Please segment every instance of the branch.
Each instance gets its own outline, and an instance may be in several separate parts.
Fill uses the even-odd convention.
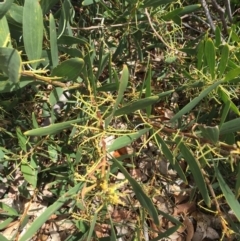
[[[233,21],[231,8],[230,3],[230,1],[228,0],[224,0],[224,2],[226,9],[227,14],[230,22],[232,22]]]
[[[217,2],[215,1],[217,0],[212,0],[213,7],[214,7],[219,14],[220,17],[223,24],[223,27],[226,34],[227,32],[227,25],[224,14],[225,12],[225,10],[219,6]]]
[[[162,43],[167,47],[172,50],[176,50],[174,49],[165,42],[165,41],[158,33],[155,29],[152,23],[149,13],[148,12],[146,7],[145,9],[145,13],[148,19],[150,25],[153,31]]]
[[[64,83],[56,80],[58,80],[62,78],[60,77],[48,77],[36,74],[31,71],[22,71],[21,74],[23,76],[27,76],[32,77],[37,80],[44,82],[46,84],[50,84],[56,86],[61,87],[65,90],[75,89],[79,88],[84,87],[84,84],[80,83],[81,84],[74,84],[70,86],[69,85],[68,83]]]
[[[207,4],[205,0],[200,0],[201,3],[205,13],[205,15],[211,28],[214,33],[216,28],[214,24],[208,8]]]

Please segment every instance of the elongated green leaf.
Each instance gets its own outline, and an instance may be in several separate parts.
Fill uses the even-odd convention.
[[[57,40],[58,45],[59,44],[70,46],[76,44],[80,44],[86,46],[88,46],[89,45],[86,39],[82,37],[80,38],[75,37],[71,36],[63,35]]]
[[[82,118],[80,119],[79,119],[68,121],[61,123],[53,124],[46,127],[43,127],[31,130],[25,132],[24,135],[31,136],[39,136],[50,135],[55,134],[65,129],[69,128],[74,124],[86,121],[89,118]]]
[[[169,12],[161,18],[163,18],[163,20],[168,21],[172,20],[172,19],[180,13],[183,9],[184,8],[179,8],[175,9],[173,11]]]
[[[10,48],[0,47],[0,70],[2,70],[4,74],[6,74],[8,77],[10,82],[15,83],[17,83],[18,82],[20,78],[20,74],[22,69],[22,63],[21,58],[17,50],[15,49]]]
[[[54,5],[56,5],[59,0],[50,0],[52,1],[46,0],[41,0],[40,3],[42,9],[43,15],[47,14],[51,9],[52,7],[53,9]]]
[[[220,78],[223,74],[227,66],[229,55],[229,48],[227,44],[225,45],[224,45],[222,50],[220,62],[218,68]]]
[[[23,135],[20,128],[18,127],[17,126],[16,131],[18,139],[19,146],[21,147],[21,150],[27,152],[27,137]]]
[[[59,102],[62,95],[64,91],[63,88],[59,87],[55,87],[57,88],[54,88],[51,92],[49,96],[49,103],[52,105],[50,106],[54,106],[57,102]]]
[[[8,225],[13,222],[16,218],[17,217],[7,217],[9,218],[5,218],[5,220],[0,223],[0,229],[2,230],[6,228],[7,228]],[[1,238],[1,234],[0,236],[0,240],[3,240]]]
[[[94,215],[93,219],[91,219],[90,230],[89,228],[88,236],[86,241],[91,241],[92,239],[92,235],[94,230],[98,215],[97,211]]]
[[[4,15],[4,17],[0,19],[0,47],[12,47],[11,42],[9,29],[6,17]]]
[[[0,19],[5,15],[10,8],[12,4],[14,1],[15,0],[5,0],[5,1],[0,3]]]
[[[198,125],[199,130],[200,129],[202,137],[208,139],[206,140],[210,140],[213,144],[217,144],[217,143],[219,140],[219,128],[218,126],[214,126],[214,127],[202,125]]]
[[[238,67],[228,72],[225,76],[224,81],[226,81],[227,82],[232,80],[240,75],[240,68]]]
[[[58,38],[60,38],[63,34],[70,35],[72,36],[72,32],[70,28],[69,27],[69,22],[72,21],[72,18],[74,14],[74,9],[72,5],[70,0],[64,0],[62,5],[61,8],[61,13],[60,20],[58,22]]]
[[[218,91],[219,96],[224,103],[227,104],[225,103],[230,102],[230,109],[235,113],[238,115],[240,115],[240,113],[239,109],[231,99],[231,97],[229,95],[228,96],[224,90],[224,88],[219,88]]]
[[[151,241],[157,241],[161,240],[165,238],[167,238],[171,235],[177,231],[182,224],[179,224],[170,228],[166,231],[160,234],[155,238],[151,239]]]
[[[95,75],[94,76],[92,65],[93,67],[93,58],[95,57],[95,53],[92,51],[90,52],[88,52],[84,58],[85,66],[83,73],[82,71],[82,76],[89,79],[85,79],[85,83],[91,82],[90,83],[92,90],[95,98],[97,94],[96,91],[97,87],[97,83]]]
[[[174,88],[173,90],[166,91],[159,94],[158,95],[159,98],[162,98],[168,96],[174,92],[175,92]]]
[[[127,42],[126,37],[127,36],[123,35],[120,41],[119,42],[119,43],[113,55],[112,59],[115,60],[116,60],[117,57],[122,54],[124,49],[127,45]]]
[[[238,119],[234,119],[230,121],[224,123],[221,128],[220,131],[220,135],[224,135],[236,132],[240,130],[240,118],[236,118]]]
[[[177,219],[173,216],[171,216],[171,215],[160,210],[157,210],[159,214],[160,215],[161,215],[168,220],[177,225],[182,225],[182,223]]]
[[[23,12],[23,34],[24,44],[25,50],[29,60],[37,60],[41,58],[42,53],[43,31],[43,17],[41,8],[38,0],[25,0]],[[31,64],[34,69],[37,67],[38,63],[33,63]]]
[[[113,143],[109,146],[107,151],[110,152],[114,151],[115,150],[119,149],[126,146],[130,144],[137,139],[150,130],[149,128],[145,128],[147,129],[143,129],[135,133],[119,137],[120,138],[115,139]]]
[[[220,136],[221,140],[225,141],[223,142],[229,145],[234,145],[236,142],[235,133],[232,133],[223,135]]]
[[[210,86],[206,89],[202,91],[199,95],[199,96],[196,97],[189,103],[184,107],[176,114],[173,117],[170,121],[171,122],[173,122],[179,118],[183,115],[187,113],[193,109],[201,100],[205,97],[214,89],[224,81],[219,81]]]
[[[0,240],[3,241],[11,241],[6,238],[1,234],[0,235]]]
[[[115,223],[113,223],[113,221],[111,217],[112,216],[109,216],[111,228],[111,235],[110,240],[117,240],[117,236],[115,230]]]
[[[34,128],[38,128],[39,126],[34,112],[32,112],[32,124]]]
[[[118,106],[122,100],[123,96],[128,84],[129,77],[129,73],[128,69],[126,65],[124,65],[123,68],[122,74],[120,80],[119,88],[117,98],[115,103],[113,107],[112,113],[105,119],[105,128],[107,128],[111,120],[115,113]]]
[[[96,75],[96,79],[99,79],[99,75],[100,77],[106,67],[107,64],[109,64],[109,61],[110,53],[109,53],[102,55],[101,57],[99,52],[99,66],[98,71]]]
[[[156,225],[160,225],[159,224],[158,214],[151,200],[144,192],[141,187],[136,180],[133,179],[129,174],[126,169],[122,166],[120,162],[114,158],[114,162],[118,168],[119,168],[131,185],[139,202],[140,202],[141,206],[148,210],[149,214],[152,218],[153,220]]]
[[[58,157],[59,159],[58,152],[56,146],[55,146],[51,144],[49,145],[48,146],[48,151],[49,157],[52,162],[57,163]]]
[[[50,216],[56,212],[59,208],[64,205],[66,201],[67,201],[72,197],[70,196],[74,195],[79,192],[80,189],[82,184],[78,184],[72,188],[62,196],[54,203],[50,206],[36,219],[34,221],[31,225],[26,231],[20,238],[19,241],[25,241],[31,239],[43,224],[48,220]]]
[[[22,25],[23,17],[23,7],[18,5],[14,3],[11,6],[11,7],[7,13],[6,16],[8,20],[8,21],[20,24],[21,25]]]
[[[95,3],[99,2],[99,0],[84,0],[82,3],[83,6],[87,6],[92,4]]]
[[[191,171],[196,184],[207,206],[210,207],[211,203],[210,196],[209,198],[208,190],[198,163],[196,159],[195,159],[193,155],[190,151],[179,138],[178,140],[179,144],[180,145],[178,145],[181,152],[189,166],[190,171]]]
[[[34,80],[31,80],[25,79],[23,80],[22,80],[16,84],[9,81],[10,80],[4,81],[0,81],[0,93],[6,93],[15,91],[24,87],[30,84],[36,83],[36,84],[38,83]]]
[[[38,167],[36,161],[36,157],[32,156],[31,159],[30,163],[26,162],[28,161],[26,160],[21,163],[21,171],[25,180],[34,188],[36,188],[37,184]]]
[[[200,9],[201,9],[201,4],[192,4],[194,5],[190,5],[183,7],[175,9],[172,11],[168,13],[162,17],[165,21],[167,21],[174,20],[172,19],[176,16],[181,16],[187,14],[192,13]]]
[[[118,89],[118,83],[108,83],[110,84],[106,84],[102,86],[97,88],[97,91],[101,91],[105,92],[112,91],[117,91]]]
[[[228,67],[232,69],[232,70],[235,69],[240,68],[240,66],[233,60],[231,60],[231,57],[228,62]]]
[[[217,166],[215,164],[215,173],[218,180],[219,185],[228,204],[235,215],[240,222],[240,206],[239,202],[236,198],[227,184],[224,180],[220,172],[219,171]]]
[[[152,96],[150,97],[138,100],[127,105],[117,110],[116,111],[114,115],[115,116],[123,115],[128,114],[135,112],[135,111],[140,109],[142,110],[151,105],[159,101],[159,96]]]
[[[224,106],[223,110],[221,114],[221,118],[219,126],[219,129],[221,129],[223,124],[225,121],[229,112],[231,103],[230,101],[226,101],[224,104]]]
[[[187,184],[187,180],[185,175],[180,165],[176,159],[175,161],[172,153],[166,144],[160,136],[160,135],[157,134],[156,136],[155,134],[156,142],[160,144],[161,148],[160,148],[165,156],[172,166],[174,170],[176,170],[180,178]]]
[[[58,53],[57,38],[56,27],[54,18],[52,14],[50,13],[49,19],[50,23],[50,27],[49,32],[50,30],[50,49],[51,53],[52,65],[53,68],[57,66],[58,64]]]
[[[19,216],[18,212],[13,208],[2,202],[0,202],[0,209],[2,210],[2,214],[6,212],[7,215],[11,216],[15,216],[15,217]]]
[[[208,66],[212,79],[216,78],[215,77],[215,56],[216,58],[215,47],[213,41],[211,39],[207,39],[205,43],[205,55],[207,62]]]
[[[219,27],[220,26],[216,26],[215,35],[215,45],[217,49],[222,42],[221,37],[221,31]]]
[[[203,40],[198,44],[197,51],[197,69],[200,70],[201,70],[203,61],[204,51],[204,42]]]
[[[56,67],[52,70],[51,76],[61,77],[63,78],[62,81],[66,81],[70,80],[73,81],[77,79],[77,78],[80,74],[84,65],[84,63],[83,59],[79,58],[72,58],[62,62]]]
[[[201,7],[201,4],[192,4],[194,5],[189,5],[182,8],[180,12],[179,11],[178,15],[183,16],[183,15],[192,13],[200,9],[201,9],[202,5]]]
[[[140,6],[144,8],[149,7],[153,7],[155,8],[160,6],[163,5],[174,2],[174,0],[146,0],[143,2],[143,6]]]
[[[67,11],[63,5],[61,8],[61,14],[60,18],[58,22],[58,32],[57,34],[59,39],[64,33],[69,19],[69,17]],[[66,2],[65,0],[64,2]]]
[[[63,53],[69,55],[71,57],[78,57],[83,59],[84,57],[82,53],[79,49],[66,47],[60,46],[58,46],[58,50]]]
[[[233,24],[230,30],[231,36],[231,40],[237,43],[240,41],[239,34],[237,29]]]

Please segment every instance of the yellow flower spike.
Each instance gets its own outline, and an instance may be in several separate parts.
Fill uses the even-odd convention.
[[[108,183],[106,179],[104,179],[100,184],[101,189],[105,192],[108,188]]]
[[[124,206],[125,204],[125,203],[121,201],[119,197],[124,197],[125,195],[124,193],[120,193],[118,190],[120,187],[124,185],[127,181],[126,179],[125,181],[118,183],[114,185],[108,186],[108,188],[102,190],[105,191],[106,199],[105,197],[105,202],[115,205],[119,204]]]

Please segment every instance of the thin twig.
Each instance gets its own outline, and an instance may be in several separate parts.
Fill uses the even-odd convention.
[[[216,9],[219,14],[220,17],[223,25],[224,31],[226,34],[227,32],[227,25],[224,14],[225,12],[225,10],[219,6],[217,2],[215,1],[217,0],[212,0],[213,7]]]
[[[205,13],[205,15],[211,28],[214,33],[216,28],[214,24],[208,8],[207,4],[205,0],[200,0],[201,3]]]
[[[25,220],[25,219],[28,214],[29,208],[30,210],[31,205],[36,197],[38,192],[38,189],[35,189],[33,195],[30,200],[26,207],[25,208],[25,209],[23,213],[20,217],[20,218],[17,228],[17,234],[14,240],[18,241],[20,237],[20,231],[21,231],[20,229],[22,225]]]
[[[133,25],[137,23],[135,22],[128,22],[126,23],[119,24],[107,25],[101,25],[86,27],[73,27],[70,29],[75,30],[86,30],[84,31],[99,29],[115,28],[121,27],[127,25]],[[138,24],[145,23],[148,21],[139,21]]]
[[[174,49],[165,42],[165,41],[158,33],[155,29],[152,23],[151,18],[147,10],[147,8],[145,8],[145,13],[148,19],[148,21],[153,31],[162,43],[168,48],[172,50],[176,50]]]
[[[210,192],[212,196],[217,210],[217,214],[220,216],[221,224],[223,229],[227,235],[228,239],[229,237],[228,232],[226,232],[228,229],[228,228],[225,223],[222,219],[223,215],[218,202],[217,199],[217,198],[214,191],[212,186],[203,169],[201,169],[204,175],[204,178]]]
[[[65,90],[76,89],[76,88],[80,88],[84,86],[84,84],[76,84],[69,86],[69,84],[58,81],[56,81],[62,78],[60,77],[49,77],[43,76],[36,74],[31,71],[22,71],[21,74],[23,76],[27,76],[32,77],[37,80],[41,81],[47,84],[50,84],[56,86],[61,87]]]
[[[226,9],[227,14],[230,22],[232,22],[233,21],[231,8],[230,3],[230,1],[228,0],[224,0],[224,2]]]

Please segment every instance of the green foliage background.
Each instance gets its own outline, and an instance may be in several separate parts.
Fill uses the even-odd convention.
[[[12,186],[14,173],[20,168],[24,181],[18,189],[21,196],[26,199],[34,199],[27,187],[31,186],[41,198],[46,198],[41,192],[47,183],[53,195],[48,201],[50,206],[27,229],[19,240],[24,241],[32,237],[48,219],[53,214],[62,211],[69,216],[82,210],[83,216],[74,215],[69,218],[77,230],[65,240],[91,240],[95,235],[94,228],[106,211],[107,205],[117,205],[120,194],[117,186],[112,184],[110,176],[115,175],[119,169],[128,181],[146,215],[158,225],[160,214],[175,223],[175,228],[159,234],[158,238],[169,236],[181,225],[180,221],[156,208],[146,184],[140,184],[128,174],[128,166],[123,159],[111,157],[112,166],[108,168],[103,160],[110,152],[134,143],[142,136],[148,134],[148,138],[142,145],[147,145],[151,141],[157,145],[181,180],[194,186],[192,195],[203,201],[205,207],[211,210],[217,210],[218,215],[226,215],[231,209],[237,220],[229,219],[227,228],[222,226],[222,236],[234,234],[237,238],[239,234],[240,207],[239,202],[240,174],[239,161],[240,150],[239,137],[240,126],[239,95],[240,70],[239,27],[237,16],[233,15],[233,23],[228,23],[227,34],[222,28],[222,24],[218,24],[214,32],[209,29],[201,5],[192,1],[155,0],[116,1],[24,0],[10,0],[0,3],[0,158],[2,169],[0,177],[8,186]],[[155,120],[157,116],[153,108],[160,103],[174,112],[167,123]],[[2,229],[22,215],[21,211],[2,205],[8,221],[1,225]],[[86,203],[91,203],[94,195],[102,195],[102,200],[98,207],[86,208]],[[217,209],[218,195],[222,195],[226,203],[223,209]],[[113,143],[106,147],[105,138],[112,135],[116,137]],[[115,240],[114,222],[108,221],[112,228],[112,236],[104,240]],[[114,123],[123,122],[127,127],[120,132]],[[179,163],[184,159],[188,167],[184,171]],[[135,228],[135,238],[140,236],[141,231]],[[134,158],[140,154],[135,152],[126,158]],[[69,210],[62,206],[67,202],[71,204]],[[232,8],[236,8],[238,3],[232,0]],[[27,224],[28,215],[22,225]],[[95,177],[89,182],[93,172]],[[177,93],[178,99],[173,101]]]

